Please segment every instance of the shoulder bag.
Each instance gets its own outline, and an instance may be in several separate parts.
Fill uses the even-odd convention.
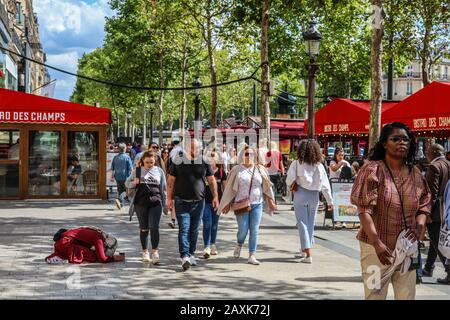
[[[256,164],[253,169],[249,191],[248,197],[238,202],[234,202],[232,205],[232,210],[233,210],[235,214],[240,214],[248,212],[252,211],[251,210],[251,206],[250,197],[253,181],[254,174],[256,169]]]
[[[296,192],[298,189],[298,185],[294,179],[294,182],[291,184],[290,189],[291,192]],[[295,175],[297,179],[297,164],[298,160],[296,160],[294,161],[295,165]]]

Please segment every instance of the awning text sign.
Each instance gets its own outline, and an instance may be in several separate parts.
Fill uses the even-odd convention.
[[[66,122],[66,112],[56,112],[34,111],[0,111],[0,121],[5,122],[22,122],[45,123],[62,123]]]
[[[413,129],[422,130],[432,129],[449,128],[450,126],[450,117],[431,117],[429,118],[423,118],[413,119]]]
[[[330,124],[328,125],[324,125],[324,131],[325,133],[340,132],[349,132],[349,124]]]

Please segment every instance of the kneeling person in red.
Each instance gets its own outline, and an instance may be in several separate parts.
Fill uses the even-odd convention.
[[[117,247],[117,240],[96,227],[80,227],[78,228],[69,230],[61,229],[54,235],[54,253],[45,258],[46,263],[55,264],[67,262],[79,264],[85,262],[100,262],[102,263],[119,261],[124,261],[124,254],[114,255],[114,253]]]

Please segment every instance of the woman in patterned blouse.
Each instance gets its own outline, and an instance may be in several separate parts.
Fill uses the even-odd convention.
[[[361,265],[366,299],[385,299],[388,291],[388,283],[381,291],[377,291],[380,278],[383,273],[393,262],[393,256],[398,236],[402,230],[409,229],[408,238],[412,240],[422,240],[424,235],[426,219],[431,210],[431,196],[426,182],[419,170],[412,165],[416,150],[416,143],[415,138],[407,126],[401,123],[396,122],[383,126],[379,140],[369,155],[369,160],[360,170],[354,184],[350,201],[357,206],[361,224],[361,228],[357,236],[360,241],[361,253]],[[395,299],[415,299],[416,274],[412,269],[403,274],[396,270],[390,280],[393,286]]]

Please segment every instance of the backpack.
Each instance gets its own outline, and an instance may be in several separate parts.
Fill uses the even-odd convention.
[[[97,232],[101,233],[103,238],[104,244],[104,251],[106,256],[109,257],[113,257],[116,250],[118,246],[118,242],[116,238],[100,229],[100,228],[89,226],[85,227],[80,227],[82,228],[86,228],[97,231]]]
[[[348,166],[344,166],[341,168],[341,172],[339,178],[339,179],[344,180],[351,180],[353,175],[352,173],[352,169]]]

